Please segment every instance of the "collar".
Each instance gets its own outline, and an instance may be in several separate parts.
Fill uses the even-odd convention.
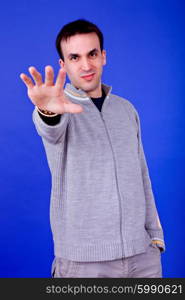
[[[74,99],[81,101],[85,101],[90,99],[91,98],[87,95],[86,91],[85,93],[82,89],[77,89],[73,84],[69,83],[68,82],[65,86],[65,91],[64,89],[65,94],[66,94]],[[110,93],[112,89],[112,87],[102,83],[102,87],[105,92],[106,96],[107,97]]]

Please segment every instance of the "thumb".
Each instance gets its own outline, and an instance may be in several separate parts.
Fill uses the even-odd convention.
[[[72,113],[79,113],[83,112],[83,107],[81,105],[70,102],[71,103],[64,103],[64,106],[65,112]]]

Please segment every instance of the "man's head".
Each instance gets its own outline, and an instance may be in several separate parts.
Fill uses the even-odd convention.
[[[90,96],[95,97],[101,96],[101,78],[103,66],[106,64],[106,53],[103,49],[103,36],[101,32],[98,27],[94,24],[82,19],[66,24],[59,32],[56,41],[56,47],[60,57],[59,62],[60,66],[64,68],[67,73],[69,78],[74,86],[83,90]]]

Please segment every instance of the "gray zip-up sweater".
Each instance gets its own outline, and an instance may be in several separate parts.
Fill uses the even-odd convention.
[[[41,137],[44,145],[51,174],[52,182],[50,212],[50,219],[54,242],[54,250],[55,256],[77,261],[100,261],[111,260],[130,256],[144,252],[148,244],[153,240],[163,241],[163,251],[165,248],[163,234],[156,207],[141,139],[141,133],[139,117],[137,112],[133,105],[127,100],[111,93],[111,87],[102,84],[106,97],[100,112],[84,91],[77,89],[71,84],[67,83],[65,89],[65,94],[73,102],[83,106],[84,112],[76,114],[64,113],[61,117],[59,124],[52,126],[46,124],[40,117],[36,108],[33,112],[33,120],[38,133]]]

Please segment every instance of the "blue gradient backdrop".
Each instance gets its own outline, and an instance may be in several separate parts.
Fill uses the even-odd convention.
[[[143,1],[100,0],[90,1],[55,1],[43,0],[31,1],[22,0],[13,2],[8,1],[1,4],[0,17],[0,51],[1,67],[0,78],[1,90],[0,145],[1,149],[0,162],[1,171],[0,182],[0,277],[50,277],[50,269],[53,256],[53,246],[49,220],[49,206],[51,182],[43,145],[40,138],[37,134],[32,121],[33,106],[27,96],[26,88],[20,79],[19,74],[27,71],[29,66],[34,65],[43,73],[45,64],[52,64],[56,73],[59,69],[58,57],[54,44],[56,35],[62,26],[66,23],[82,17],[96,23],[104,33],[107,56],[107,64],[104,69],[103,81],[113,86],[113,92],[130,100],[135,106],[139,113],[141,121],[143,143],[148,163],[155,198],[165,235],[166,251],[162,256],[163,272],[164,277],[185,277],[185,182],[184,177],[185,165],[185,106],[184,102],[185,24],[185,8],[184,1],[153,0]]]

